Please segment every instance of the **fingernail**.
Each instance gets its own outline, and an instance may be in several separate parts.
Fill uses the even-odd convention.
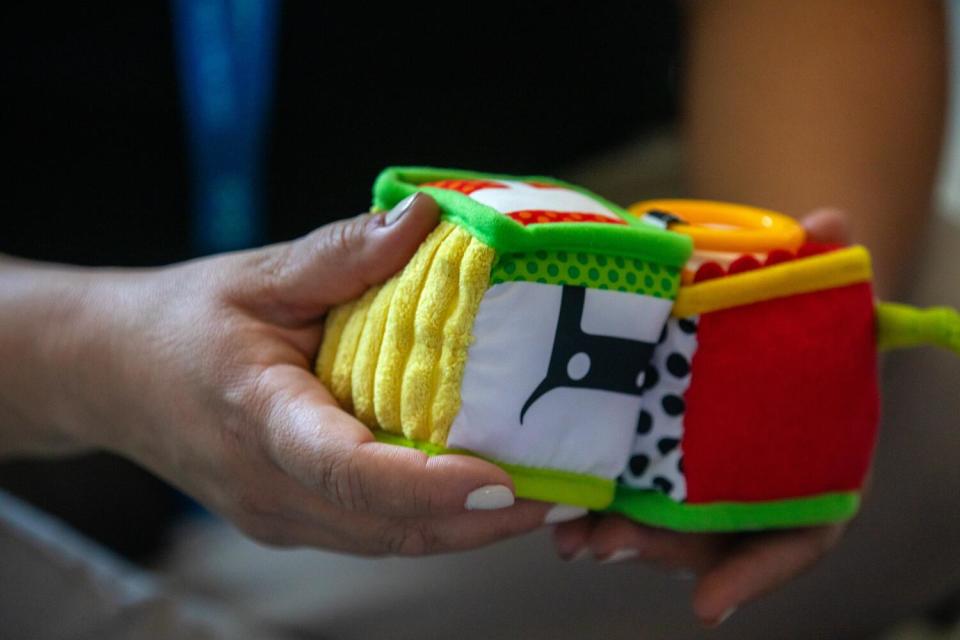
[[[710,628],[715,628],[719,626],[733,615],[736,611],[738,607],[731,607],[722,613],[716,620],[706,626]]]
[[[621,562],[635,558],[639,555],[639,551],[637,549],[627,548],[619,549],[599,560],[600,564],[612,564]]]
[[[512,506],[514,503],[514,494],[509,488],[503,485],[488,485],[474,490],[469,493],[466,499],[465,506],[466,510],[491,510],[500,509]]]
[[[581,517],[587,514],[588,510],[582,507],[572,505],[560,504],[556,504],[546,513],[544,521],[545,524],[554,524],[573,520]]]
[[[585,558],[589,555],[589,548],[584,546],[578,548],[574,551],[570,553],[561,553],[561,559],[567,562],[576,562],[581,560]]]
[[[388,212],[384,217],[384,226],[388,226],[393,224],[403,217],[412,206],[414,202],[421,194],[417,192],[403,199]]]

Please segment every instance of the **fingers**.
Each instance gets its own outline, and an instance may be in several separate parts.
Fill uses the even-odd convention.
[[[739,606],[775,589],[797,576],[812,565],[837,543],[845,527],[837,526],[758,534],[745,540],[735,550],[701,578],[694,593],[693,608],[698,618],[709,626],[714,626],[728,617]]]
[[[601,520],[592,531],[589,541],[589,548],[594,557],[601,562],[607,562],[634,559],[654,564],[669,570],[705,571],[717,563],[729,542],[727,537],[711,535],[681,533],[640,525],[620,517],[609,517]]]
[[[541,528],[551,504],[520,500],[514,506],[496,511],[476,511],[453,516],[414,518],[389,517],[368,512],[345,512],[328,503],[320,505],[314,513],[301,516],[296,520],[275,518],[244,522],[241,528],[248,535],[265,544],[283,547],[306,547],[321,548],[362,555],[385,555],[418,556],[470,550]]]
[[[806,231],[809,240],[818,243],[825,243],[848,244],[852,236],[846,214],[840,210],[831,208],[824,208],[813,211],[803,218],[801,222]]]
[[[364,496],[362,500],[351,502],[350,497],[340,498],[339,503],[346,508],[369,509],[377,512],[404,516],[458,514],[470,510],[492,510],[512,506],[515,500],[512,480],[506,472],[492,464],[474,457],[458,455],[445,455],[429,457],[423,452],[387,444],[374,442],[366,443],[347,453],[351,458],[342,465],[344,475],[353,475],[352,480],[345,477],[331,479],[334,486],[351,482],[357,488],[356,495]]]
[[[330,306],[359,297],[368,287],[386,280],[404,266],[439,220],[439,208],[429,195],[419,193],[404,200],[388,213],[368,214],[326,225],[295,241],[264,248],[245,255],[246,264],[256,276],[245,275],[245,282],[254,281],[258,283],[237,293],[246,302],[260,307],[267,306],[284,322],[304,322],[318,317]]]
[[[415,556],[473,549],[545,526],[555,505],[547,503],[519,500],[513,506],[501,509],[468,511],[453,515],[424,515],[407,517],[360,510],[347,510],[328,498],[327,493],[309,488],[260,455],[247,459],[231,458],[220,465],[234,481],[226,485],[218,483],[204,502],[233,523],[248,536],[264,544],[280,547],[312,547],[364,555],[394,555]]]
[[[596,517],[583,517],[572,521],[563,523],[556,526],[553,533],[553,540],[558,555],[563,559],[569,561],[579,559],[589,552],[588,543],[593,529],[596,523]]]
[[[338,408],[327,390],[307,371],[294,366],[274,366],[263,373],[258,384],[257,401],[262,443],[272,462],[304,485],[322,493],[328,500],[346,511],[364,511],[404,517],[461,514],[469,510],[488,510],[510,507],[514,502],[513,483],[507,473],[491,463],[470,456],[446,455],[430,457],[419,450],[376,442],[367,427]]]
[[[382,540],[386,541],[386,551],[391,554],[411,556],[469,550],[488,545],[504,539],[529,532],[544,526],[545,517],[552,505],[533,501],[519,501],[512,507],[496,511],[474,512],[436,519],[395,520],[387,524]]]
[[[669,531],[640,525],[620,517],[605,517],[593,524],[571,522],[557,527],[554,538],[559,556],[567,559],[576,556],[581,548],[587,550],[600,562],[614,562],[631,559],[653,564],[665,569],[701,575],[694,596],[693,606],[695,614],[706,626],[715,626],[727,618],[737,607],[781,586],[811,566],[837,543],[845,529],[844,525],[743,535],[725,534],[692,534]]]

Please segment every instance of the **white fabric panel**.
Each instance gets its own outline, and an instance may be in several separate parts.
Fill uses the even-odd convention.
[[[521,425],[520,414],[523,405],[544,378],[550,361],[561,300],[562,286],[512,281],[490,287],[480,305],[474,327],[475,340],[470,349],[463,380],[461,410],[452,425],[447,444],[452,447],[468,449],[498,461],[540,468],[558,469],[613,479],[622,472],[630,452],[642,397],[610,391],[563,387],[553,389],[537,400],[528,410]],[[619,296],[613,308],[630,318],[659,315],[662,309],[657,299],[635,294],[588,290],[587,299],[598,293]],[[659,330],[648,341],[655,341]],[[636,326],[628,330],[636,334]]]
[[[600,203],[578,192],[563,188],[537,188],[521,182],[499,180],[499,184],[506,184],[508,188],[490,188],[477,190],[469,194],[471,198],[489,206],[504,214],[527,210],[546,210],[564,213],[592,213],[615,219],[620,219]]]
[[[581,323],[582,330],[588,333],[599,335],[605,335],[649,342],[655,342],[659,336],[672,306],[672,301],[651,296],[643,296],[599,289],[587,289]],[[642,306],[638,304],[637,297],[644,298]]]

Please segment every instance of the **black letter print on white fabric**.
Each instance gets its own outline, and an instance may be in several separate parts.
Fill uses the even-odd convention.
[[[662,229],[667,229],[671,226],[677,224],[687,224],[685,220],[672,213],[660,210],[652,209],[645,212],[640,218],[643,222]]]
[[[560,310],[551,356],[546,375],[524,404],[520,414],[521,425],[528,409],[541,397],[555,388],[566,387],[604,390],[638,396],[643,394],[643,374],[647,369],[655,344],[623,338],[590,334],[580,329],[585,302],[585,287],[563,286]]]

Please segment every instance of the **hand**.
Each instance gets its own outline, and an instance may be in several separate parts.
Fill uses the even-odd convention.
[[[641,560],[681,575],[698,576],[692,607],[697,617],[707,626],[716,626],[730,616],[737,608],[777,588],[803,572],[836,545],[846,529],[846,523],[792,530],[737,534],[697,534],[676,532],[640,525],[618,516],[613,517],[585,518],[556,527],[554,538],[558,554],[567,560],[589,551],[599,561]],[[834,210],[820,210],[806,217],[803,222],[809,238],[817,242],[848,242],[849,234],[844,216]]]
[[[369,214],[327,226],[293,242],[190,262],[163,269],[138,271],[64,270],[74,282],[78,310],[60,325],[56,364],[60,369],[57,418],[76,445],[110,450],[139,462],[229,520],[255,539],[278,546],[303,545],[362,554],[421,554],[471,548],[542,526],[551,504],[515,501],[511,477],[494,465],[470,456],[446,455],[430,458],[416,450],[377,443],[365,426],[343,411],[310,370],[321,339],[323,314],[333,305],[358,297],[371,285],[383,281],[403,267],[439,219],[435,202],[420,195],[387,214]]]

